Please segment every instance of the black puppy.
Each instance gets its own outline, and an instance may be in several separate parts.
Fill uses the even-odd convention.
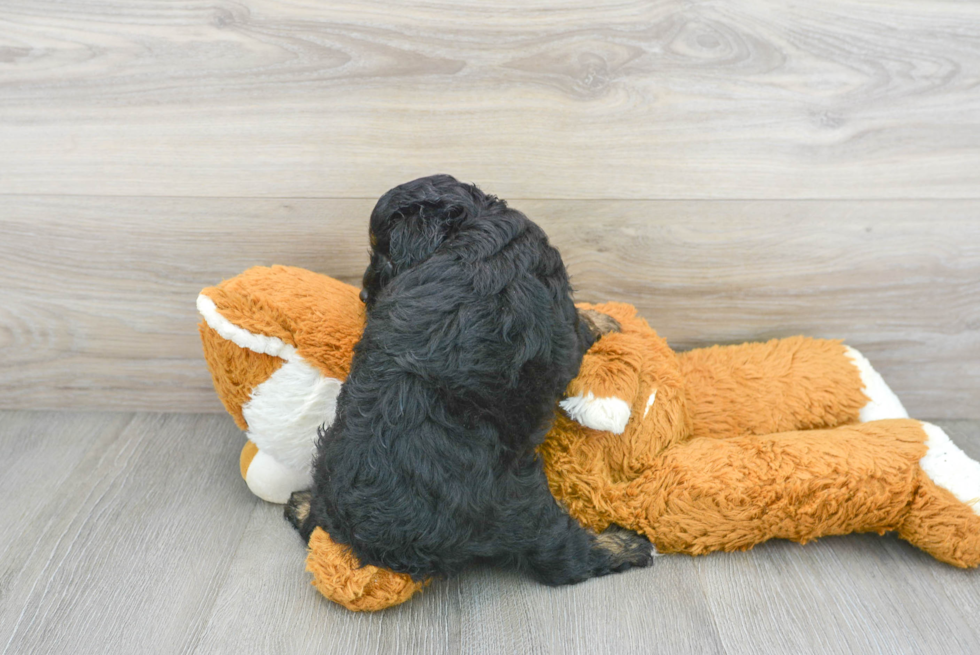
[[[547,584],[566,584],[651,563],[651,546],[644,537],[614,526],[599,536],[582,527],[555,502],[535,450],[549,429],[557,401],[578,370],[584,353],[597,337],[595,320],[579,321],[563,261],[538,226],[503,201],[443,174],[400,185],[382,196],[371,215],[371,262],[364,276],[362,298],[367,306],[367,323],[339,398],[335,423],[319,434],[312,490],[295,494],[285,512],[306,541],[316,526],[322,526],[336,542],[348,545],[360,561],[420,577],[453,575],[472,561],[513,563]]]

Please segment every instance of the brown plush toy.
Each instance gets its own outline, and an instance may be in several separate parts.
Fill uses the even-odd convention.
[[[592,348],[556,411],[555,423],[540,451],[554,496],[583,524],[599,532],[612,522],[647,535],[659,553],[699,554],[747,549],[772,537],[803,542],[826,535],[891,531],[940,560],[963,568],[980,565],[980,464],[968,457],[936,426],[909,419],[897,398],[863,356],[839,342],[801,337],[675,353],[628,304],[581,305],[614,316],[622,330],[604,335]],[[333,421],[336,398],[365,319],[356,288],[295,267],[255,268],[202,292],[198,301],[205,354],[221,401],[250,438],[242,457],[242,473],[254,493],[274,502],[284,502],[292,491],[308,487],[317,425]],[[310,539],[307,566],[319,591],[351,610],[376,610],[403,602],[426,584],[374,566],[361,567],[351,553],[318,528]]]

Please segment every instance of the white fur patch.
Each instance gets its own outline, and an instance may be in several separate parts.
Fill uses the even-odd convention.
[[[591,392],[587,392],[584,396],[580,394],[560,401],[559,405],[570,418],[589,428],[611,432],[617,434],[623,433],[630,417],[630,406],[623,400],[616,397],[598,398]]]
[[[293,492],[309,488],[312,484],[312,473],[309,467],[304,470],[297,470],[287,467],[260,449],[252,460],[246,473],[245,480],[252,493],[264,500],[272,503],[285,504]]]
[[[265,381],[253,390],[251,398],[241,409],[248,426],[247,436],[260,450],[266,452],[287,467],[305,472],[310,468],[315,449],[318,427],[322,424],[329,426],[335,418],[336,400],[342,385],[340,380],[324,376],[297,354],[286,362]]]
[[[211,299],[203,294],[199,294],[197,301],[197,309],[208,325],[223,338],[230,341],[243,348],[256,352],[279,357],[289,361],[295,354],[295,347],[276,337],[254,334],[232,323],[218,312],[216,305]]]
[[[932,481],[950,492],[959,500],[970,506],[976,514],[980,515],[980,463],[972,459],[953,443],[942,429],[935,425],[922,422],[922,426],[928,437],[926,444],[928,449],[926,454],[920,461],[920,466]]]
[[[862,390],[870,400],[860,411],[859,416],[860,423],[883,419],[908,418],[908,413],[896,395],[885,382],[881,375],[873,368],[868,360],[858,351],[848,346],[845,346],[847,356],[858,369],[863,386]]]
[[[654,390],[649,397],[646,403],[643,418],[647,418],[646,417],[650,409],[654,404],[657,392],[658,391]]]

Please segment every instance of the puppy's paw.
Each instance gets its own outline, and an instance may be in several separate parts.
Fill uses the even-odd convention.
[[[597,339],[603,335],[616,332],[621,332],[621,326],[617,320],[610,315],[591,309],[578,309],[579,320],[585,324],[593,335]]]
[[[294,492],[291,496],[284,510],[284,516],[302,536],[307,539],[310,531],[306,526],[310,513],[312,493],[308,490]]]
[[[613,572],[619,572],[634,568],[641,568],[649,566],[653,559],[654,548],[647,538],[642,535],[615,525],[610,525],[607,529],[596,537],[598,547],[607,553],[610,559],[608,568]]]

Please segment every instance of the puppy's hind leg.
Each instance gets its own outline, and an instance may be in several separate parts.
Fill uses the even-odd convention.
[[[600,534],[596,536],[596,547],[608,554],[609,560],[610,572],[621,572],[631,568],[648,566],[652,561],[655,549],[645,536],[613,524]]]
[[[549,499],[553,507],[539,524],[531,543],[527,544],[521,563],[532,575],[545,584],[554,585],[573,584],[591,578],[651,565],[653,557],[653,547],[644,536],[614,525],[598,535],[580,525],[557,505],[553,499]]]

